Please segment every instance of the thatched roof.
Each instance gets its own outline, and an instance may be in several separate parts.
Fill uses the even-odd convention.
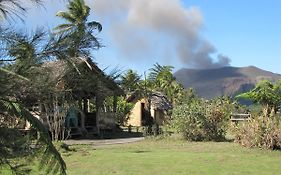
[[[171,103],[168,99],[166,95],[160,92],[155,91],[150,94],[151,106],[155,108],[160,110],[164,110],[166,111],[173,108]],[[128,102],[132,102],[140,99],[144,97],[141,94],[140,96],[140,91],[137,90],[131,93],[132,94],[127,95],[126,101]]]
[[[172,105],[170,101],[168,100],[167,96],[160,92],[153,92],[151,96],[151,104],[154,108],[162,110],[167,110],[172,109]]]
[[[107,91],[117,95],[123,94],[123,91],[121,89],[109,76],[105,75],[103,71],[94,63],[88,58],[78,58],[74,59],[71,59],[67,61],[63,60],[59,60],[55,61],[45,62],[42,66],[48,73],[50,77],[50,81],[57,83],[61,81],[67,81],[70,86],[71,90],[76,88],[76,90],[90,92],[101,93]],[[77,89],[78,88],[73,86],[81,86]]]
[[[141,99],[142,97],[140,90],[135,90],[135,91],[127,93],[126,96],[126,101],[129,102],[133,102],[133,101]]]
[[[51,80],[54,81],[58,81],[63,78],[64,75],[66,74],[68,66],[67,68],[67,62],[62,60],[58,60],[56,61],[50,61],[43,63],[41,67],[47,71],[49,75]]]

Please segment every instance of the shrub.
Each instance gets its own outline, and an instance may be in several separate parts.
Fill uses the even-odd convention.
[[[281,149],[281,122],[280,117],[275,116],[273,117],[269,117],[259,116],[259,117],[252,119],[248,122],[243,123],[236,125],[232,127],[232,131],[236,140],[234,141],[246,147],[256,147],[266,149]]]
[[[156,136],[154,137],[159,136],[161,135],[162,136],[165,134],[162,129],[159,125],[155,123],[156,124],[145,126],[144,126],[143,130],[143,134],[145,137],[150,136]]]
[[[224,137],[226,133],[229,118],[226,112],[227,111],[225,111],[219,107],[212,108],[213,104],[212,106],[211,104],[207,111],[206,116],[206,121],[204,127],[206,134],[206,136],[205,136],[207,140],[214,140],[218,141],[224,139]]]
[[[227,128],[230,115],[231,108],[232,106],[229,100],[223,99],[219,99],[207,101],[196,98],[188,102],[190,103],[184,103],[174,108],[172,118],[171,126],[176,129],[176,131],[182,134],[185,139],[193,141],[204,141],[202,140],[211,141],[209,140],[216,141],[220,141],[224,139]]]
[[[104,105],[107,110],[115,113],[115,119],[117,124],[123,126],[126,124],[129,118],[128,119],[128,115],[134,106],[134,104],[126,101],[125,97],[119,96],[116,100],[116,110],[114,111],[114,102],[114,97],[109,97],[105,99],[104,104]]]

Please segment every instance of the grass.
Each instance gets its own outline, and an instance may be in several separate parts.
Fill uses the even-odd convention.
[[[139,142],[130,144],[110,146],[95,148],[92,146],[71,146],[77,151],[73,152],[64,152],[62,154],[67,164],[69,175],[75,175],[79,174],[88,175],[148,175],[152,174],[163,175],[184,175],[189,174],[196,175],[206,174],[210,175],[215,174],[225,174],[238,175],[238,174],[271,175],[279,174],[281,171],[281,152],[255,149],[250,149],[244,148],[236,144],[228,142],[221,142],[217,143],[211,142],[188,142],[174,139],[156,140],[149,139]]]
[[[232,142],[188,142],[173,138],[160,140],[152,139],[147,139],[139,142],[121,145],[115,145],[98,147],[94,147],[90,145],[81,145],[69,146],[72,151],[60,150],[67,165],[67,171],[69,175],[139,175],[200,175],[204,174],[211,175],[238,175],[242,174],[251,175],[273,175],[280,174],[281,170],[281,151],[274,151],[244,148]],[[46,174],[35,167],[36,162],[29,162],[25,168],[31,175]],[[8,175],[11,174],[6,167],[1,167],[0,174]]]

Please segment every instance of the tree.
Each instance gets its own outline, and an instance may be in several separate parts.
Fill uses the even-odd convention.
[[[38,64],[37,55],[36,51],[38,47],[36,44],[41,35],[35,35],[30,38],[15,32],[11,29],[6,29],[0,28],[1,32],[1,39],[0,43],[1,47],[0,74],[0,134],[0,166],[8,166],[13,173],[18,174],[24,174],[28,173],[21,169],[21,167],[16,160],[17,156],[24,156],[32,154],[37,154],[41,159],[34,155],[31,157],[37,157],[35,161],[40,161],[40,167],[47,167],[47,173],[56,174],[54,173],[66,174],[66,165],[59,153],[52,143],[47,130],[39,120],[33,116],[20,98],[23,90],[29,89],[34,77],[26,73],[30,70],[30,68]],[[18,0],[0,0],[0,17],[4,19],[15,16],[21,19],[22,16],[26,10],[22,5],[22,1]],[[25,136],[16,128],[17,122],[22,120],[31,123],[31,128],[37,131],[39,138],[35,139],[30,135]],[[37,3],[41,0],[29,0]],[[34,139],[32,142],[30,138]],[[7,65],[8,63],[12,65]]]
[[[26,11],[27,10],[22,4],[23,0],[0,0],[0,19],[5,19],[12,18],[13,20],[13,16],[15,16],[21,19],[22,19],[22,17]],[[41,0],[27,0],[29,1],[37,4],[41,3]]]
[[[177,103],[181,102],[180,101],[183,97],[185,93],[185,91],[182,85],[180,84],[175,80],[171,82],[171,84],[165,88],[166,93],[169,100],[172,102],[172,103],[174,107]]]
[[[242,125],[237,126],[232,128],[234,137],[235,138],[235,142],[239,143],[244,146],[249,147],[256,147],[268,149],[281,149],[281,119],[279,114],[281,102],[281,79],[275,83],[273,83],[267,80],[265,80],[258,83],[255,88],[248,92],[236,96],[236,98],[241,98],[250,99],[253,103],[261,105],[262,109],[262,113],[259,112],[258,114],[252,113],[252,119]]]
[[[211,100],[207,100],[201,99],[197,97],[192,94],[187,94],[186,98],[178,105],[173,109],[171,125],[175,130],[183,135],[185,139],[193,141],[199,141],[206,140],[219,141],[224,140],[228,127],[228,123],[231,113],[234,108],[233,103],[227,98],[219,98]]]
[[[153,65],[154,67],[150,69],[150,74],[149,72],[148,78],[149,80],[154,82],[154,84],[155,88],[160,89],[167,87],[173,80],[175,80],[172,73],[173,67],[171,66],[162,66],[157,63]]]
[[[136,73],[138,72],[134,72],[134,71],[130,69],[122,76],[121,77],[121,87],[122,87],[124,91],[128,92],[132,92],[138,89],[139,89],[140,78],[142,78]]]
[[[128,70],[121,78],[121,86],[125,91],[125,92],[129,93],[133,92],[133,96],[137,98],[144,98],[147,102],[145,107],[147,112],[145,113],[143,117],[146,118],[144,124],[151,125],[153,121],[151,114],[151,101],[156,92],[159,93],[160,91],[162,95],[166,96],[171,103],[175,105],[178,101],[182,98],[184,90],[182,86],[176,81],[172,73],[173,66],[163,66],[157,63],[149,71],[148,77],[144,73],[144,79],[140,81],[140,76],[132,70]]]
[[[84,0],[70,0],[69,3],[68,8],[67,6],[68,11],[61,11],[56,14],[59,17],[65,20],[67,23],[59,25],[54,29],[58,34],[62,34],[63,38],[62,42],[68,45],[68,52],[71,57],[85,56],[89,56],[89,49],[99,49],[101,46],[99,41],[94,35],[94,30],[98,30],[99,33],[102,29],[102,25],[98,22],[94,21],[87,22],[88,18],[90,14],[90,8],[85,4]]]
[[[37,45],[42,35],[37,33],[30,37],[23,34],[13,33],[6,42],[5,47],[7,54],[12,61],[9,65],[5,64],[0,67],[0,75],[1,79],[0,90],[0,106],[1,112],[0,116],[1,120],[0,125],[2,133],[0,136],[2,150],[11,150],[11,153],[3,151],[1,153],[1,165],[9,165],[9,166],[13,172],[18,173],[18,169],[14,168],[17,166],[8,160],[16,155],[15,151],[19,148],[12,146],[20,140],[27,140],[23,142],[27,149],[31,149],[31,145],[29,139],[18,132],[16,128],[12,127],[12,123],[16,123],[17,120],[27,120],[35,130],[39,133],[40,137],[37,141],[38,147],[39,148],[44,150],[44,154],[42,155],[41,166],[46,166],[53,173],[59,170],[61,174],[65,174],[66,165],[58,152],[53,145],[48,134],[48,132],[41,122],[30,113],[27,107],[30,101],[29,97],[35,96],[37,90],[38,92],[39,86],[33,86],[37,84],[37,76],[39,75],[34,68],[39,65],[40,61],[37,51]],[[2,135],[7,132],[13,132],[13,140],[5,140],[6,135]],[[35,154],[42,150],[32,149]],[[8,122],[13,121],[15,122]]]
[[[180,95],[183,93],[183,89],[182,85],[178,83],[172,73],[173,67],[171,66],[162,66],[157,63],[155,63],[153,68],[150,69],[150,73],[149,74],[148,79],[153,85],[154,90],[159,91],[165,93],[170,101],[174,104],[175,104]]]
[[[45,32],[41,30],[37,30],[35,33],[30,36],[23,34],[19,33],[15,33],[11,36],[7,42],[6,47],[8,57],[12,59],[9,61],[14,61],[14,62],[10,67],[11,70],[16,73],[25,76],[29,69],[33,66],[39,66],[42,62],[44,58],[43,57],[41,48],[39,46],[43,44],[42,41],[43,40],[45,36]]]
[[[123,126],[126,125],[127,122],[129,118],[128,119],[128,115],[131,111],[134,105],[131,103],[126,101],[125,97],[121,96],[117,97],[116,107],[115,111],[114,110],[114,97],[107,97],[105,101],[104,102],[104,107],[108,113],[109,112],[115,112],[115,118],[115,122],[119,125]]]
[[[57,13],[57,16],[60,17],[70,23],[62,24],[54,28],[60,32],[65,32],[72,33],[77,32],[82,34],[86,32],[87,30],[92,29],[98,29],[98,31],[101,31],[102,29],[102,25],[99,23],[95,21],[87,22],[87,19],[90,13],[90,8],[85,4],[84,0],[73,0],[69,2],[68,10],[67,12],[61,11]]]
[[[255,103],[262,105],[263,109],[264,116],[269,116],[271,113],[274,114],[280,109],[281,99],[281,80],[274,84],[267,80],[264,80],[257,84],[255,88],[252,90],[248,92],[236,96],[236,98],[240,98],[249,99],[253,101]]]
[[[24,156],[26,153],[31,154],[26,150],[33,150],[33,153],[39,153],[39,155],[42,150],[41,159],[39,159],[41,167],[47,167],[47,173],[49,172],[56,173],[60,172],[60,174],[66,174],[65,169],[66,171],[66,165],[61,156],[52,143],[52,142],[45,127],[40,121],[36,118],[24,107],[20,103],[14,102],[8,99],[3,99],[2,96],[0,102],[1,116],[0,114],[1,119],[0,128],[1,132],[0,139],[0,147],[1,145],[0,154],[0,166],[4,165],[8,165],[13,173],[19,174],[18,165],[16,161],[11,161],[8,159],[14,158],[19,155]],[[39,139],[36,140],[37,149],[32,149],[31,142],[25,139],[21,133],[14,129],[4,125],[4,123],[11,119],[12,117],[26,120],[31,123],[32,128],[36,129],[36,130],[39,135]],[[15,134],[12,135],[13,140],[8,140],[6,134],[11,132]],[[24,152],[16,153],[20,146]],[[16,146],[20,140],[24,141],[20,143],[24,144]]]

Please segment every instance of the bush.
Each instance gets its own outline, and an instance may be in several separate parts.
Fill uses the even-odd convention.
[[[197,100],[195,100],[188,104],[183,104],[178,106],[173,109],[172,120],[172,125],[176,130],[178,132],[182,134],[185,139],[197,141],[203,140],[203,131],[204,119],[200,119],[205,117],[204,116],[203,109],[202,107]]]
[[[152,135],[152,128],[149,124],[148,126],[144,126],[143,129],[143,136],[147,137]]]
[[[184,103],[174,108],[172,116],[172,120],[171,124],[173,128],[175,128],[177,132],[181,133],[185,139],[192,141],[220,141],[225,139],[225,135],[228,127],[228,123],[230,115],[231,108],[232,106],[229,100],[223,99],[219,99],[208,101],[203,101],[205,100],[195,98],[187,103]]]
[[[213,104],[212,106],[211,104],[206,114],[206,119],[204,127],[206,135],[206,139],[209,140],[221,141],[221,140],[225,139],[225,135],[228,127],[229,115],[219,107],[212,108]]]
[[[280,117],[275,116],[273,117],[269,117],[259,116],[259,117],[252,119],[248,122],[242,123],[238,125],[233,126],[232,129],[233,133],[235,137],[235,142],[236,142],[246,147],[256,147],[266,149],[281,149],[281,122]]]
[[[158,124],[152,124],[154,125],[149,125],[144,127],[143,134],[145,136],[157,136],[161,134],[162,134],[161,129]]]
[[[118,125],[122,126],[126,125],[127,122],[129,118],[128,115],[131,111],[134,106],[134,104],[126,101],[125,97],[121,96],[120,96],[118,97],[117,98],[116,110],[115,112],[114,109],[114,97],[109,97],[105,99],[104,104],[104,105],[108,112],[109,111],[113,112],[114,111],[115,115],[115,120]]]

